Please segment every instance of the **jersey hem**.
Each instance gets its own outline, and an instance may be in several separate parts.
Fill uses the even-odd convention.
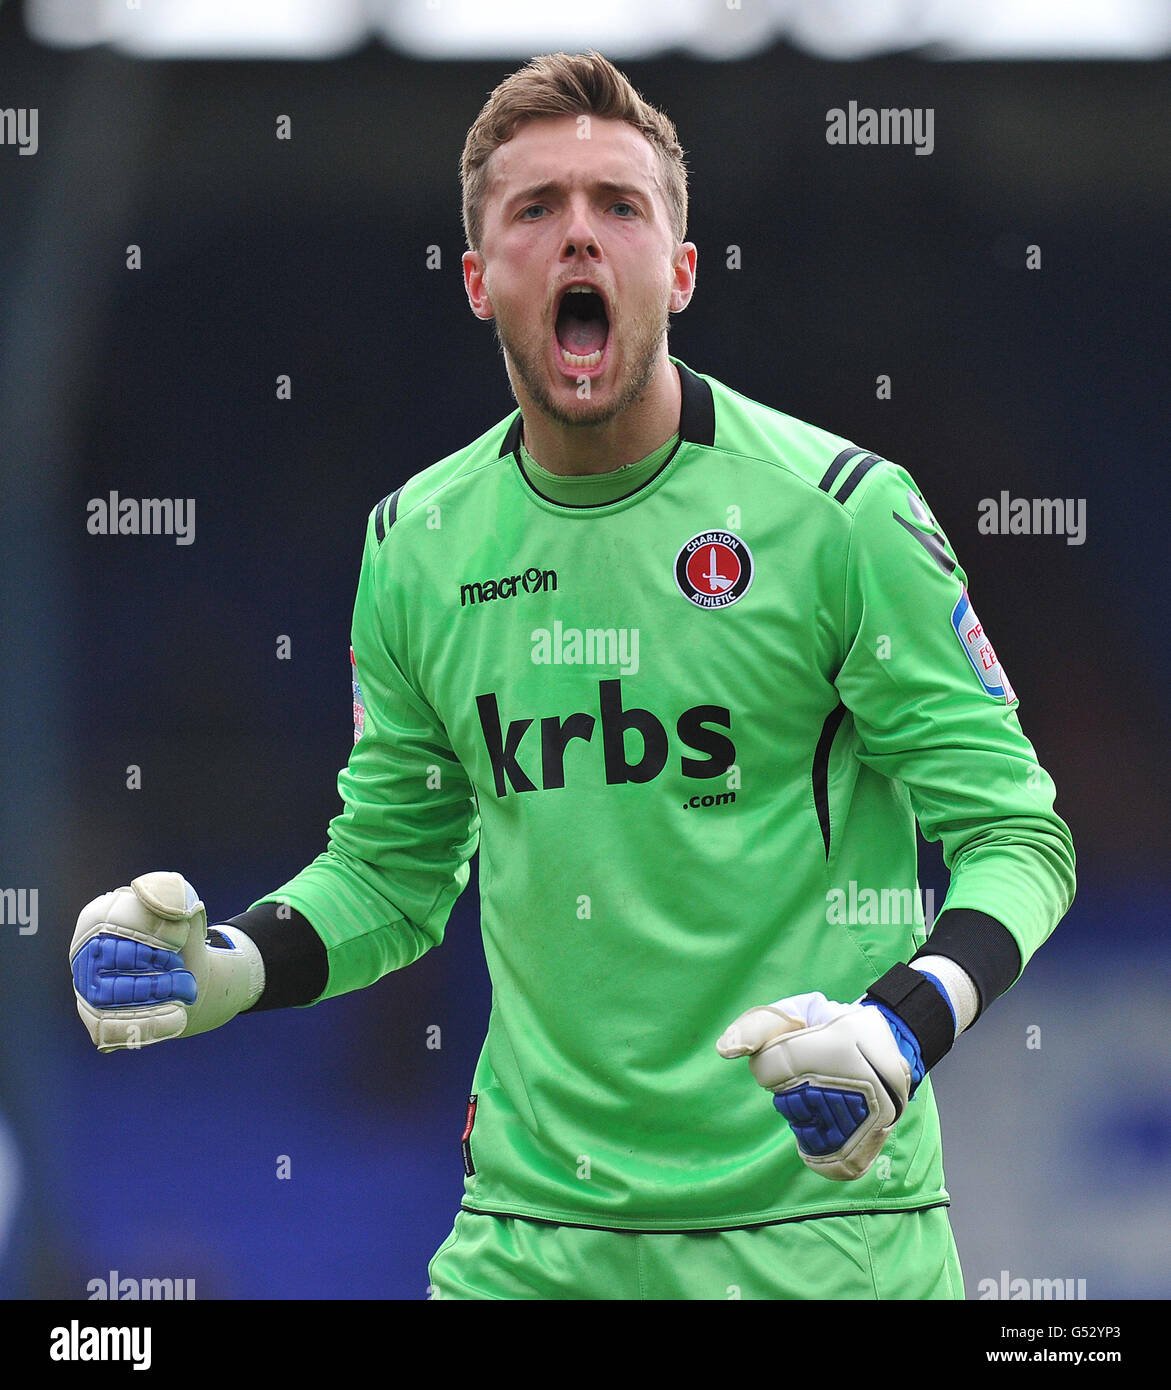
[[[686,1234],[740,1230],[772,1225],[843,1216],[909,1213],[950,1206],[950,1197],[946,1196],[920,1204],[910,1205],[856,1203],[830,1209],[795,1214],[715,1221],[685,1226],[667,1223],[644,1225],[609,1225],[584,1222],[569,1214],[536,1214],[515,1209],[499,1209],[462,1203],[460,1209],[472,1214],[530,1221],[539,1224],[570,1226],[581,1229],[634,1234]]]

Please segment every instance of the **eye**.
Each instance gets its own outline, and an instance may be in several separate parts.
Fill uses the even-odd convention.
[[[519,215],[521,220],[536,220],[527,216],[528,213],[536,211],[547,211],[544,205],[534,204],[522,209]],[[626,209],[627,213],[636,217],[640,214],[634,205],[623,201],[612,205],[612,209]],[[629,220],[628,216],[623,216],[620,220]]]

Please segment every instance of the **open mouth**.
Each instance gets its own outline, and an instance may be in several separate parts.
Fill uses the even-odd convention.
[[[555,332],[562,359],[569,367],[588,368],[601,364],[609,334],[609,321],[604,301],[600,294],[585,285],[571,286],[562,296],[555,321]]]

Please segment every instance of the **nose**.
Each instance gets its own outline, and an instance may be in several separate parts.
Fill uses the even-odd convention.
[[[588,201],[583,196],[572,201],[569,221],[566,229],[562,252],[562,259],[573,259],[580,255],[584,255],[592,259],[599,259],[601,251]]]

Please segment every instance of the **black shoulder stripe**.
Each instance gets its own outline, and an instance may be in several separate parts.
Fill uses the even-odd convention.
[[[856,488],[868,471],[880,461],[879,457],[874,454],[869,454],[858,462],[841,488],[836,494],[836,500],[843,504]]]
[[[398,499],[402,490],[401,486],[379,502],[376,508],[375,522],[376,538],[379,545],[384,541],[386,534],[396,519]]]
[[[828,493],[833,484],[848,461],[861,454],[865,453],[864,449],[857,447],[848,447],[839,453],[833,460],[819,484],[819,488]]]
[[[389,494],[378,502],[375,509],[375,527],[376,539],[380,546],[385,538],[386,531],[384,521],[384,509],[393,494]]]

